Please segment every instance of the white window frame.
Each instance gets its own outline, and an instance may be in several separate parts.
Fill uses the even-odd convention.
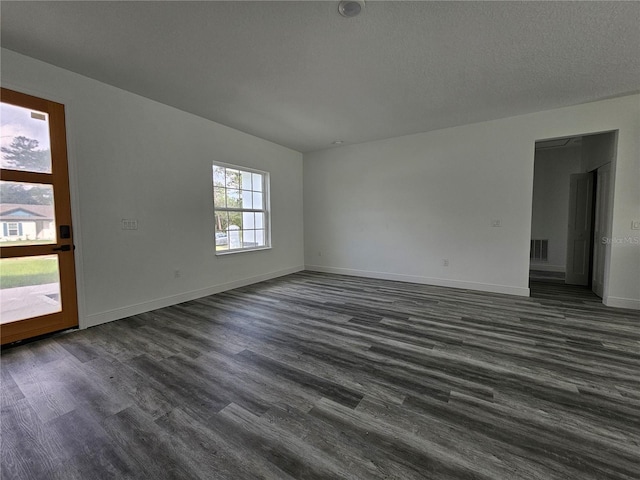
[[[271,213],[270,202],[270,176],[269,172],[238,165],[219,162],[212,163],[212,185],[214,217],[214,247],[216,256],[221,256],[238,253],[271,249],[271,221],[270,217]],[[214,190],[215,186],[213,177],[216,167],[222,167],[252,174],[258,174],[262,176],[262,185],[263,205],[263,209],[245,208],[238,208],[216,207]],[[229,249],[223,250],[218,250],[215,244],[216,218],[217,212],[264,213],[264,225],[265,245],[261,246],[245,247],[235,248],[231,249],[231,239],[227,230],[227,237],[229,244]]]
[[[19,222],[7,222],[7,232],[9,237],[15,237],[20,236],[20,229],[18,223]],[[15,234],[12,234],[12,230],[15,230]],[[12,228],[12,225],[16,226],[14,227],[16,228]]]

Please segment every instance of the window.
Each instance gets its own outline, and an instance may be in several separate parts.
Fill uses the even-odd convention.
[[[216,254],[220,254],[251,250],[270,248],[269,207],[268,193],[269,189],[269,173],[223,164],[213,164],[213,182]]]
[[[19,224],[17,223],[7,223],[8,232],[8,236],[17,236],[20,234],[19,231]]]

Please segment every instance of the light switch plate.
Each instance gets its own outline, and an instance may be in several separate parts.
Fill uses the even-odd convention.
[[[137,230],[138,228],[138,221],[135,219],[122,219],[121,223],[122,227],[122,230]]]
[[[631,225],[631,229],[634,230],[640,230],[640,221],[632,221]]]

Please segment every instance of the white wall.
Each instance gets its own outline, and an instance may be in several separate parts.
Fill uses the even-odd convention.
[[[567,234],[569,199],[570,174],[581,172],[582,155],[580,146],[566,148],[556,148],[535,150],[531,239],[548,239],[548,262],[542,262],[531,260],[531,269],[565,272],[566,268]]]
[[[302,157],[300,153],[76,74],[2,49],[2,86],[65,103],[70,164],[72,171],[72,195],[78,276],[81,326],[89,326],[302,269],[303,265]],[[211,164],[215,161],[236,164],[271,172],[272,250],[215,257],[211,177]],[[138,231],[122,231],[120,222],[123,218],[139,220]],[[181,278],[174,278],[175,269],[181,270]]]
[[[604,101],[374,142],[325,150],[304,155],[305,264],[311,269],[527,295],[532,205],[534,146],[536,140],[619,130],[612,224],[612,235],[617,238],[637,236],[639,232],[630,230],[631,221],[640,215],[640,96],[634,95]],[[640,244],[611,244],[608,285],[604,300],[607,305],[640,308]],[[500,219],[502,227],[492,227],[492,219]],[[441,266],[444,258],[450,259],[450,267]]]
[[[616,153],[616,132],[609,132],[600,134],[585,136],[582,140],[582,172],[589,172],[597,169],[603,165],[614,161]]]

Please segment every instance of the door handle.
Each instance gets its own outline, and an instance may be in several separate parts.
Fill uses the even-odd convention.
[[[60,251],[64,252],[71,251],[73,246],[74,251],[75,249],[75,245],[71,246],[73,245],[66,244],[52,249],[54,251]]]

